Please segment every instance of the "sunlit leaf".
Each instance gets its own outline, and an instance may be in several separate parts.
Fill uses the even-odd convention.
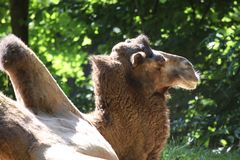
[[[220,142],[223,146],[226,146],[227,145],[227,141],[225,139],[221,139]]]
[[[82,41],[82,46],[91,45],[92,44],[92,40],[86,36],[85,35],[83,42]]]
[[[163,4],[167,2],[167,0],[159,0],[161,4],[162,3]]]

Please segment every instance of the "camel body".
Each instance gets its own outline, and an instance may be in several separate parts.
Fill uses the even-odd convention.
[[[41,61],[36,57],[35,53],[26,46],[23,42],[13,35],[9,35],[0,41],[0,69],[9,76],[12,83],[17,101],[14,101],[0,93],[0,159],[9,160],[65,160],[72,159],[76,160],[89,159],[107,159],[116,160],[118,159],[114,151],[110,145],[90,122],[88,122],[66,96]]]

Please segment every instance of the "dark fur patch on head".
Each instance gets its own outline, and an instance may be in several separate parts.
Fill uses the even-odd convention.
[[[150,43],[148,37],[145,35],[142,34],[137,37],[132,39],[131,39],[129,43],[132,43],[132,45],[137,45],[138,47],[138,51],[140,51],[145,52],[146,56],[149,56],[153,54],[153,53],[150,47]]]
[[[144,35],[139,35],[138,37],[131,39],[127,39],[126,41],[122,42],[119,43],[114,46],[111,55],[113,57],[128,57],[135,53],[139,52],[143,52],[147,55],[145,56],[150,56],[152,53],[152,51],[149,45],[149,39]]]
[[[142,34],[140,35],[134,39],[132,39],[136,42],[135,43],[143,44],[145,46],[149,46],[150,43],[148,37],[145,35]]]

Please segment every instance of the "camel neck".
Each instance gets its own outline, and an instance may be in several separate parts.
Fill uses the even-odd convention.
[[[93,65],[93,72],[92,77],[94,84],[95,104],[97,110],[104,110],[113,111],[121,110],[122,113],[130,108],[135,105],[134,109],[137,109],[136,106],[143,107],[150,107],[152,104],[161,106],[165,105],[164,100],[164,96],[154,93],[146,95],[146,91],[144,91],[143,86],[140,82],[135,79],[125,72],[125,69],[121,63],[117,62],[112,62],[105,60],[107,59],[102,58],[100,62],[96,62]]]

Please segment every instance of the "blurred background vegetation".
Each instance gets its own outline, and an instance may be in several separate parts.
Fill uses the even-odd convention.
[[[12,32],[20,37],[34,50],[50,71],[68,96],[84,113],[94,109],[94,104],[91,80],[91,68],[88,62],[89,55],[96,54],[109,54],[113,45],[127,38],[131,38],[143,33],[150,37],[152,48],[184,56],[190,60],[201,73],[201,82],[197,89],[191,92],[182,90],[170,90],[172,97],[169,104],[171,112],[171,140],[186,144],[200,146],[213,149],[215,151],[221,151],[240,150],[240,0],[186,0],[180,1],[174,0],[72,0],[0,0],[0,38]],[[0,90],[9,96],[13,97],[13,91],[8,77],[0,72]]]

